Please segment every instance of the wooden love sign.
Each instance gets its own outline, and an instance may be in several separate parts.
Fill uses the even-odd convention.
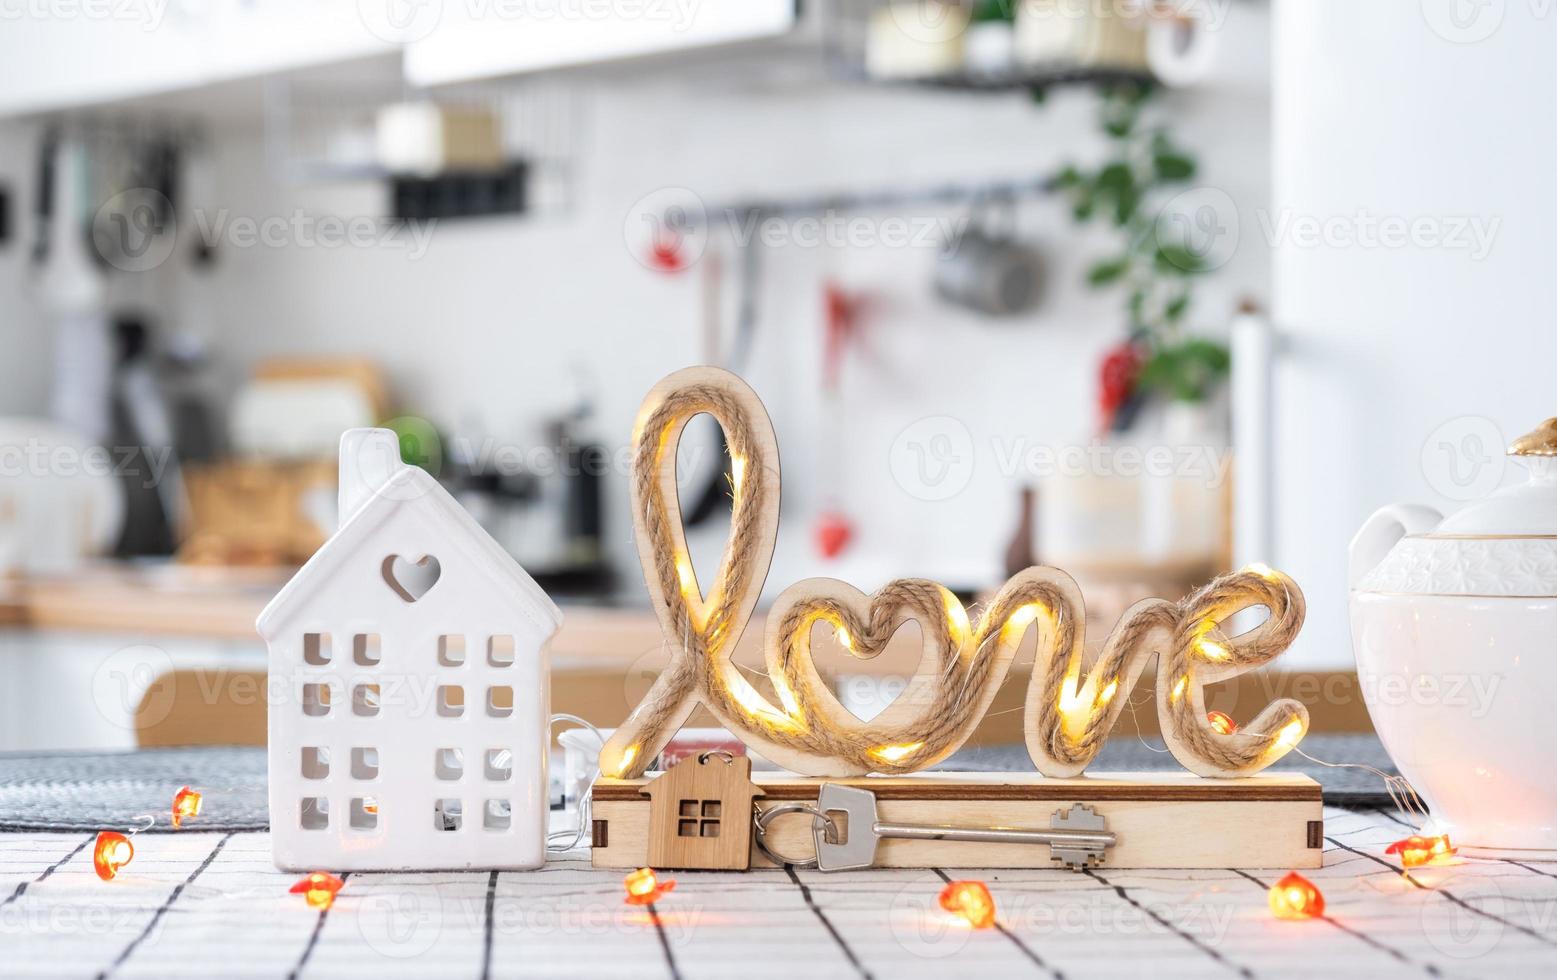
[[[649,591],[672,655],[670,665],[600,753],[601,772],[615,778],[639,777],[700,702],[749,746],[787,769],[812,777],[907,772],[932,766],[962,746],[987,710],[1027,630],[1037,630],[1036,657],[1026,697],[1024,729],[1028,751],[1039,772],[1055,778],[1080,774],[1099,751],[1143,669],[1156,657],[1158,714],[1168,747],[1183,766],[1202,776],[1241,776],[1259,771],[1286,754],[1307,732],[1308,711],[1296,700],[1276,700],[1237,733],[1219,734],[1207,721],[1202,688],[1266,664],[1287,649],[1303,624],[1305,603],[1293,580],[1261,565],[1222,576],[1179,603],[1147,598],[1128,609],[1089,669],[1083,672],[1084,602],[1077,584],[1059,569],[1032,566],[1007,581],[974,622],[955,595],[937,583],[915,579],[894,580],[872,596],[833,578],[805,579],[781,593],[768,617],[764,651],[776,704],[753,687],[729,659],[763,588],[777,536],[780,473],[776,440],[764,406],[743,380],[723,370],[696,366],[674,373],[653,388],[641,409],[634,434],[631,489],[638,547]],[[687,421],[706,412],[721,424],[732,459],[732,530],[711,588],[700,589],[688,554],[676,491],[676,449]],[[838,702],[811,660],[811,633],[819,624],[831,628],[845,650],[859,659],[877,655],[900,625],[917,621],[924,636],[924,658],[903,693],[871,722],[861,721]],[[1265,606],[1269,618],[1252,630],[1229,638],[1220,628],[1237,611]]]

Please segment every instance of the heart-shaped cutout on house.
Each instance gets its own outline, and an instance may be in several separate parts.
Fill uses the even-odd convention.
[[[382,562],[381,571],[386,584],[405,601],[413,603],[423,598],[437,582],[441,575],[441,566],[433,555],[423,555],[413,561],[398,555],[390,555]]]

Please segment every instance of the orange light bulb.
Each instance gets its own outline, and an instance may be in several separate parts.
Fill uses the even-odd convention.
[[[335,875],[325,872],[313,872],[296,882],[288,891],[294,894],[303,894],[308,905],[313,908],[326,909],[331,907],[336,895],[344,886],[344,881]]]
[[[632,872],[623,878],[626,891],[625,903],[633,905],[649,905],[675,888],[675,882],[672,878],[661,882],[653,870],[645,867]]]
[[[172,826],[176,829],[180,828],[183,821],[199,815],[202,803],[202,794],[193,790],[187,785],[178,790],[173,797],[171,812],[171,818]]]
[[[1238,726],[1230,716],[1220,711],[1213,710],[1207,712],[1207,719],[1213,731],[1220,735],[1230,735],[1238,732]]]
[[[1456,855],[1457,849],[1451,844],[1447,835],[1431,836],[1413,835],[1390,844],[1384,853],[1398,856],[1403,867],[1407,869],[1428,864],[1440,858],[1447,858]]]
[[[1271,911],[1277,918],[1299,920],[1323,916],[1325,905],[1323,895],[1309,880],[1294,872],[1290,872],[1270,888],[1268,898]]]
[[[943,909],[960,916],[976,929],[985,929],[994,925],[996,911],[993,897],[983,882],[974,880],[962,880],[949,882],[939,894],[939,903]]]
[[[97,836],[93,852],[93,862],[96,873],[100,879],[107,881],[116,877],[120,869],[129,863],[134,857],[134,848],[128,837],[117,832],[109,831],[102,831]]]

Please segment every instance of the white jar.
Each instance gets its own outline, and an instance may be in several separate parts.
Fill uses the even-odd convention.
[[[1513,444],[1508,454],[1528,470],[1529,478],[1468,506],[1446,519],[1430,507],[1394,504],[1374,514],[1352,540],[1350,562],[1352,636],[1364,698],[1386,750],[1432,809],[1434,833],[1448,833],[1461,852],[1557,860],[1557,654],[1557,418]]]

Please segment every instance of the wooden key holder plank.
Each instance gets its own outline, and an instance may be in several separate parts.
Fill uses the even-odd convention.
[[[1102,814],[1118,839],[1100,866],[1116,868],[1263,868],[1310,869],[1322,866],[1323,814],[1320,785],[1303,774],[1266,773],[1240,778],[1207,780],[1186,772],[1099,775],[1051,779],[1035,773],[969,773],[925,772],[904,776],[828,779],[757,773],[760,809],[793,802],[815,803],[821,784],[831,782],[868,789],[876,795],[881,820],[895,823],[1045,829],[1054,813],[1079,802]],[[596,868],[624,869],[655,864],[650,801],[644,793],[651,780],[599,779],[592,793],[593,837],[592,861]],[[1055,868],[1047,846],[930,840],[882,840],[877,853],[877,868]],[[770,843],[780,853],[798,857],[812,854],[811,817],[798,812],[775,818],[770,829]],[[752,843],[748,861],[753,869],[777,867]]]

